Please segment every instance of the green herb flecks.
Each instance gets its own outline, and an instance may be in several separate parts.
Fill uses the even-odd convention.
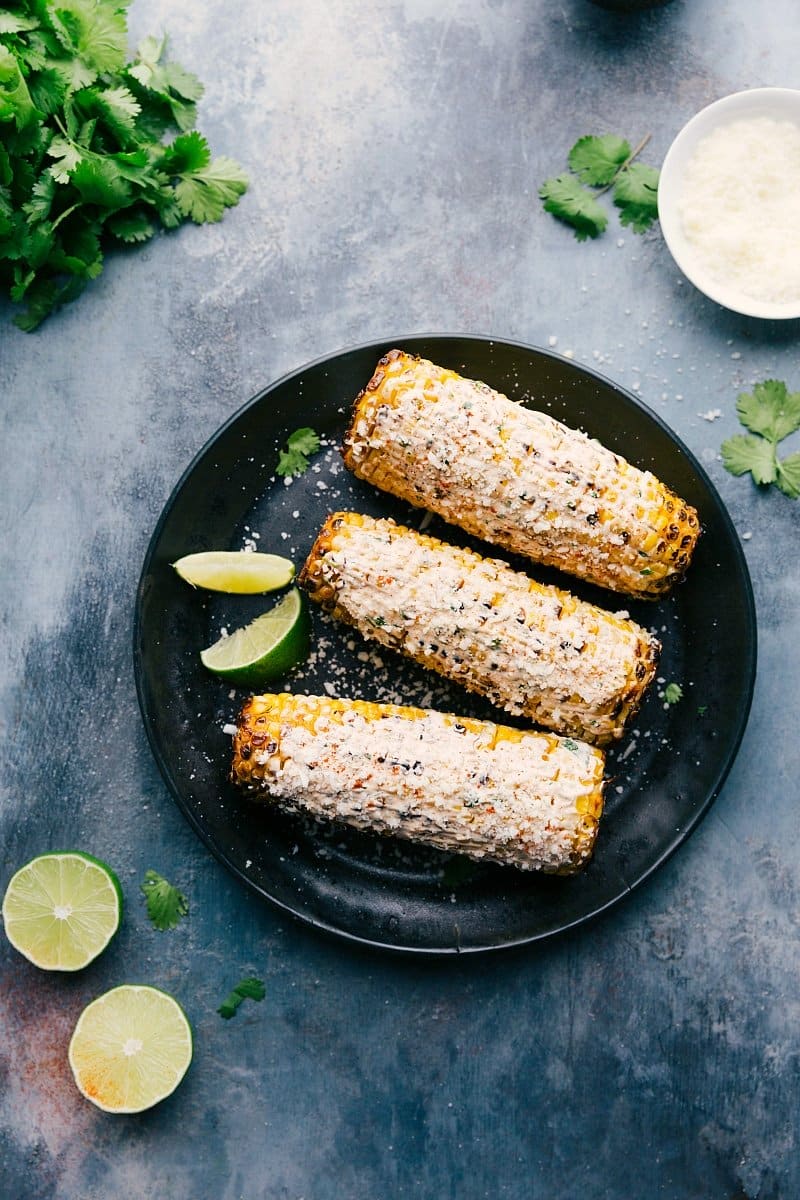
[[[800,428],[800,392],[790,393],[784,381],[767,380],[754,385],[752,393],[743,393],[738,397],[736,407],[740,422],[750,433],[735,435],[723,442],[721,449],[723,464],[730,473],[737,476],[750,473],[755,483],[761,486],[775,485],[788,498],[797,499],[800,494],[800,453],[796,452],[781,459],[777,456],[777,444]]]
[[[664,689],[664,701],[667,705],[671,706],[678,703],[683,697],[683,689],[681,685],[676,682],[669,682]]]
[[[281,476],[295,476],[303,473],[308,469],[310,456],[318,450],[320,445],[320,439],[314,430],[309,427],[305,427],[297,430],[289,436],[285,445],[281,451],[276,469],[276,473]]]
[[[545,210],[572,227],[576,238],[581,241],[599,236],[607,227],[608,215],[597,199],[610,189],[622,223],[636,233],[644,233],[657,217],[657,199],[659,172],[656,168],[634,161],[651,139],[648,133],[633,150],[626,139],[608,134],[600,136],[584,136],[573,145],[568,156],[570,171],[546,180],[538,191]]]
[[[125,5],[113,0],[18,0],[13,9],[0,10],[0,282],[13,302],[27,306],[14,320],[22,330],[32,331],[57,307],[76,298],[88,283],[102,272],[106,251],[116,243],[141,244],[159,229],[172,229],[187,220],[202,223],[218,221],[246,190],[247,180],[239,165],[225,157],[212,160],[208,144],[195,129],[196,103],[204,91],[198,79],[178,65],[165,61],[165,39],[146,38],[129,62]]]

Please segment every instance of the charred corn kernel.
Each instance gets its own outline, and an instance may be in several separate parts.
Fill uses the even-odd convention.
[[[448,521],[494,544],[615,591],[646,597],[661,595],[685,575],[700,531],[697,512],[650,473],[636,468],[594,440],[540,412],[523,407],[485,385],[395,349],[381,359],[371,380],[356,400],[343,452],[346,465],[359,477],[411,503],[432,510]]]
[[[399,650],[423,665],[486,697],[511,714],[523,716],[540,725],[601,745],[620,737],[655,673],[660,650],[658,641],[633,621],[607,612],[557,588],[539,584],[504,564],[381,519],[350,513],[336,513],[327,519],[298,578],[313,600],[372,640]]]
[[[602,751],[576,741],[422,709],[323,697],[272,694],[251,697],[241,712],[234,741],[232,780],[250,793],[264,793],[284,809],[344,823],[369,832],[392,835],[445,850],[522,868],[565,874],[575,872],[591,855],[601,814],[604,760]]]

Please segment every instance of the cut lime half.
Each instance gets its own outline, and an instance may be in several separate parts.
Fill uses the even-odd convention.
[[[254,594],[270,592],[286,586],[294,576],[295,568],[291,561],[278,555],[241,551],[211,551],[184,556],[173,564],[180,577],[193,586],[219,592],[239,594]]]
[[[304,596],[294,587],[275,607],[246,626],[221,639],[201,653],[201,660],[208,670],[226,680],[247,686],[256,687],[283,674],[306,657],[309,646],[310,623]]]
[[[136,1113],[151,1107],[171,1094],[181,1081],[191,1063],[193,1046],[191,1028],[183,1009],[173,997],[155,987],[125,984],[106,992],[86,1007],[79,1018],[70,1042],[68,1055],[75,1082],[83,1095],[104,1111],[114,1113]]]
[[[122,892],[116,875],[106,864],[83,852],[69,851],[48,853],[36,857],[16,872],[9,884],[4,897],[2,911],[6,934],[13,946],[38,967],[50,970],[75,971],[87,965],[103,951],[119,927],[122,911]]]

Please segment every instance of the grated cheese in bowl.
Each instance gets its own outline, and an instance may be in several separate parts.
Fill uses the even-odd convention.
[[[800,90],[768,88],[733,94],[701,111],[679,133],[665,159],[659,186],[659,214],[665,240],[679,268],[704,294],[735,311],[761,317],[791,318],[800,316]]]

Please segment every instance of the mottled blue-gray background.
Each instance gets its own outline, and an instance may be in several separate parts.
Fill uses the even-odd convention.
[[[31,854],[67,844],[88,848],[117,866],[130,903],[119,938],[98,962],[74,979],[44,976],[0,943],[0,1195],[9,1199],[378,1200],[395,1197],[471,1200],[790,1199],[800,1195],[798,937],[798,541],[799,506],[724,473],[718,447],[736,429],[735,396],[755,380],[775,375],[800,388],[797,324],[761,324],[723,312],[681,282],[657,230],[637,238],[612,221],[603,239],[582,246],[541,210],[535,191],[581,133],[654,134],[645,158],[657,164],[682,123],[707,102],[743,87],[796,84],[800,31],[795,0],[680,0],[642,16],[616,17],[580,0],[243,0],[136,0],[130,13],[134,38],[168,28],[175,56],[208,84],[199,122],[215,148],[245,164],[252,188],[218,227],[184,229],[133,253],[116,253],[83,298],[30,337],[12,330],[0,305],[2,668],[1,886]],[[752,570],[760,624],[760,666],[750,727],[726,787],[701,828],[657,876],[609,915],[569,936],[520,952],[436,963],[380,957],[320,938],[248,895],[203,849],[172,802],[150,756],[136,706],[130,652],[134,590],[149,535],[176,478],[209,435],[255,391],[306,360],[370,338],[433,330],[484,333],[555,347],[635,390],[699,455],[728,505]],[[64,1058],[71,1027],[86,1000],[122,979],[156,982],[179,995],[196,1025],[196,1060],[179,1092],[140,1119],[105,1117],[76,1094]],[[137,898],[137,881],[151,865],[182,885],[192,914],[172,935],[153,932]],[[248,971],[266,979],[268,997],[225,1024],[213,1011],[228,988]]]

